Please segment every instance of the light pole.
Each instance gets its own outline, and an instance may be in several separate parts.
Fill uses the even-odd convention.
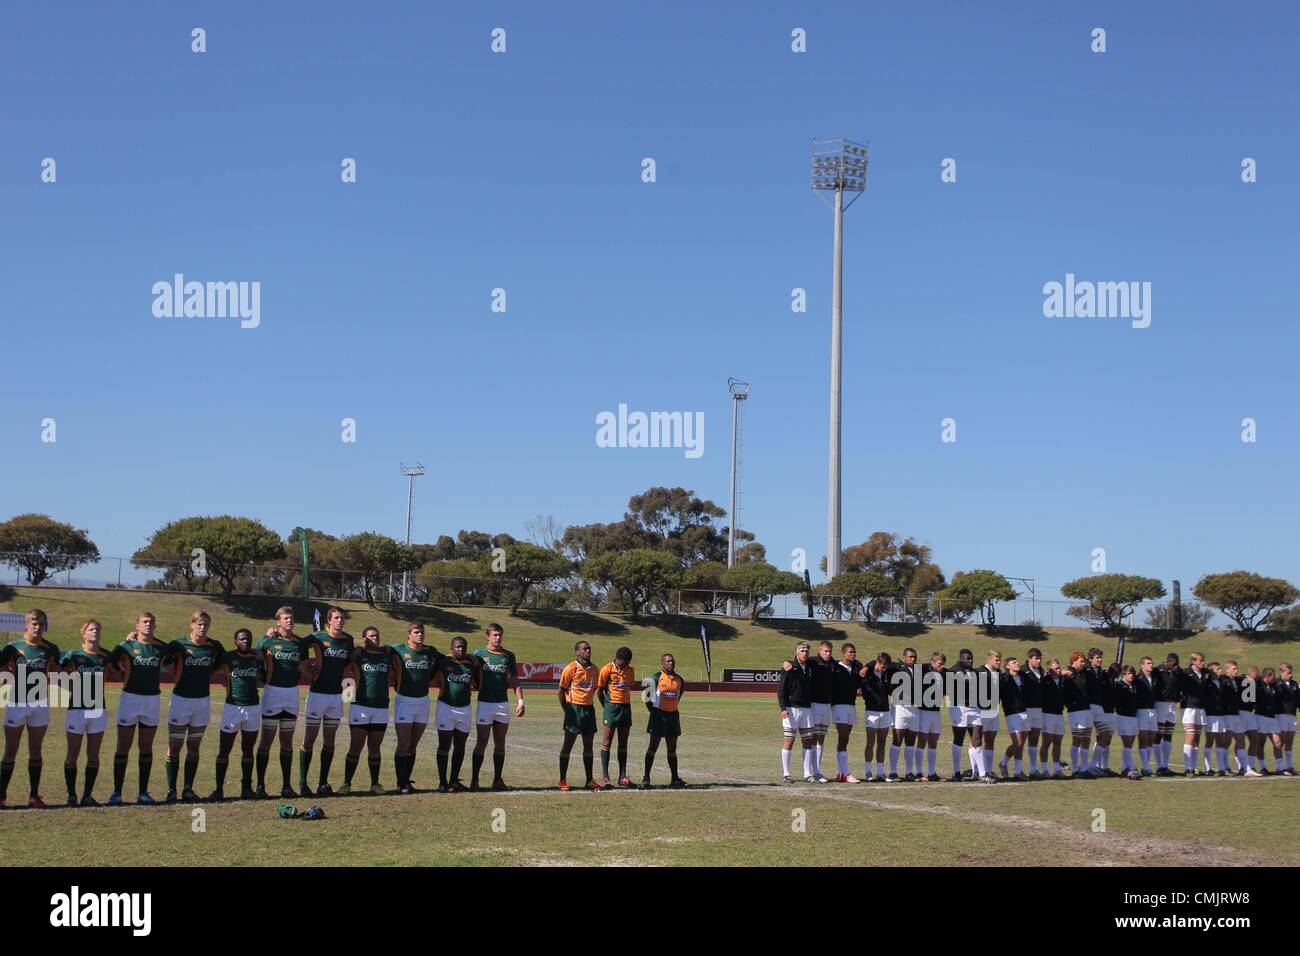
[[[736,537],[738,527],[738,506],[740,429],[741,413],[741,402],[747,399],[749,391],[749,384],[729,377],[728,386],[733,403],[731,474],[727,565],[729,569],[735,565]],[[733,601],[728,597],[727,608],[728,617],[733,614]]]
[[[841,547],[841,409],[843,213],[859,196],[844,204],[845,191],[860,194],[865,190],[868,146],[842,139],[813,140],[811,159],[811,188],[815,191],[832,191],[835,195],[833,204],[819,196],[834,213],[834,231],[830,403],[829,484],[827,556],[827,575],[830,580],[840,573]]]
[[[419,463],[409,467],[402,463],[401,468],[401,473],[408,478],[408,495],[405,544],[409,548],[411,536],[411,522],[414,478],[425,474],[425,468]],[[402,602],[407,603],[409,595],[409,570],[404,570],[402,588]]]

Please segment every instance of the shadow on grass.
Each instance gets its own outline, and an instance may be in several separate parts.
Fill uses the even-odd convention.
[[[829,626],[820,620],[814,619],[761,619],[754,627],[763,630],[771,630],[783,635],[809,640],[822,639],[844,639],[845,631]]]
[[[992,625],[987,624],[978,626],[979,632],[983,635],[989,637],[1020,641],[1044,642],[1048,640],[1047,632],[1039,625]]]
[[[0,584],[0,601],[8,602],[14,600],[17,595],[17,591],[8,585]]]
[[[277,610],[283,605],[292,608],[299,633],[312,626],[314,609],[323,610],[333,603],[335,599],[323,598],[304,599],[272,595],[232,595],[226,598],[220,595],[202,594],[208,599],[232,612],[271,623]],[[401,621],[421,623],[434,630],[462,633],[476,631],[479,626],[475,619],[458,611],[437,606],[390,604],[377,603],[373,608],[376,612],[387,614]],[[384,639],[399,639],[402,635],[383,635]]]
[[[622,622],[586,612],[551,609],[520,609],[515,617],[541,627],[551,628],[578,635],[614,636],[627,633],[628,629]],[[508,622],[502,625],[508,626]]]
[[[662,617],[643,619],[644,623],[662,630],[677,637],[698,640],[700,636],[700,628],[703,624],[710,641],[724,641],[733,639],[739,636],[739,630],[734,625],[725,620],[684,615],[666,615]]]

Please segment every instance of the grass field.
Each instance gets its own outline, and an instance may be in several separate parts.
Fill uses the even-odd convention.
[[[331,798],[322,802],[328,818],[314,823],[277,818],[277,801],[90,809],[52,808],[63,797],[63,718],[55,714],[45,745],[44,793],[52,809],[0,813],[7,863],[42,865],[535,865],[554,864],[863,865],[1288,865],[1300,863],[1299,779],[1163,779],[977,784],[780,785],[779,720],[772,696],[686,696],[680,764],[691,789],[560,794],[555,788],[561,720],[553,691],[529,691],[527,715],[511,725],[506,773],[511,793]],[[601,661],[623,642],[633,647],[643,668],[665,648],[675,651],[689,679],[702,678],[696,621],[680,619],[662,627],[599,615],[505,617],[504,612],[478,609],[418,609],[440,647],[448,633],[480,633],[486,620],[502,618],[510,645],[522,660],[565,660],[577,635],[591,640]],[[233,605],[181,596],[126,592],[11,589],[2,609],[46,608],[52,619],[51,639],[70,648],[82,617],[100,617],[111,644],[141,606],[158,614],[163,636],[179,635],[195,606],[210,610],[220,639],[242,624],[265,624],[278,601],[273,598],[240,599]],[[913,642],[919,650],[1026,646],[1023,639],[988,636],[971,627],[934,627],[901,635],[868,630],[860,625],[736,624],[709,623],[733,631],[714,646],[714,676],[726,665],[769,666],[786,654],[795,635],[846,634],[871,653]],[[1200,649],[1217,657],[1264,665],[1291,654],[1285,647],[1243,645],[1231,636],[1211,633],[1167,643],[1130,645],[1129,655]],[[1050,657],[1093,643],[1114,644],[1084,630],[1060,628],[1033,637]],[[351,607],[350,632],[375,622],[392,641],[401,637],[400,622],[383,611]],[[434,786],[436,735],[422,741],[415,776],[419,788]],[[629,773],[639,780],[645,741],[643,710],[638,712],[631,740]],[[208,731],[197,788],[201,794],[211,790],[216,734]],[[9,793],[11,803],[26,801],[25,744]],[[95,793],[102,800],[111,786],[111,728]],[[156,742],[151,790],[158,797],[165,790],[161,738]],[[947,730],[938,747],[940,774],[950,773]],[[861,729],[850,744],[855,772],[861,772]],[[390,729],[382,782],[393,787]],[[125,796],[134,801],[136,770],[132,759]],[[654,771],[657,784],[667,781],[662,749]],[[279,769],[274,754],[267,781],[279,788]],[[1105,833],[1092,830],[1098,809],[1105,812]],[[581,760],[575,753],[570,782],[581,779]],[[342,775],[341,754],[331,775],[336,786]],[[1173,767],[1181,770],[1181,747],[1174,747]],[[834,772],[834,754],[827,753],[823,770]],[[236,759],[229,780],[239,779]]]

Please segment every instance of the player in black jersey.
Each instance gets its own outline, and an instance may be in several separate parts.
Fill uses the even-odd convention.
[[[848,753],[848,745],[851,733],[856,721],[856,702],[861,686],[862,675],[866,671],[856,659],[856,647],[851,643],[844,643],[841,648],[841,659],[832,670],[832,719],[837,729],[837,781],[848,783],[861,782],[852,774]]]
[[[1293,679],[1293,669],[1290,663],[1284,662],[1280,665],[1277,683],[1277,691],[1280,709],[1277,715],[1280,752],[1276,744],[1274,751],[1275,763],[1279,773],[1288,776],[1296,776],[1292,761],[1292,748],[1297,727],[1296,712],[1297,705],[1300,701],[1300,684]]]

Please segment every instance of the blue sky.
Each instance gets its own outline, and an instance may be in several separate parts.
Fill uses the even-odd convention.
[[[844,544],[885,528],[929,542],[945,572],[987,566],[1052,585],[1091,572],[1092,548],[1106,548],[1108,568],[1193,583],[1202,573],[1241,567],[1293,578],[1300,415],[1294,399],[1297,182],[1284,166],[1298,154],[1294,6],[1262,3],[1246,14],[1213,4],[952,4],[419,4],[249,4],[24,5],[6,11],[0,39],[0,255],[4,278],[0,517],[38,510],[89,529],[104,554],[130,554],[156,526],[189,513],[242,513],[275,527],[402,533],[406,497],[398,462],[420,460],[413,538],[470,528],[523,534],[526,520],[549,513],[565,524],[618,518],[629,495],[654,485],[681,485],[726,504],[729,460],[728,375],[749,381],[741,525],[756,532],[778,565],[801,546],[814,566],[825,548],[831,215],[806,186],[810,138],[842,135],[871,142],[868,192],[845,218]],[[153,317],[151,285],[179,271],[191,279],[260,281],[262,323]],[[1044,318],[1042,286],[1070,272],[1085,280],[1152,282],[1152,322]],[[595,416],[618,408],[704,412],[706,450],[597,448]],[[340,182],[341,158],[357,159],[358,182]],[[940,183],[942,158],[958,160],[957,183]],[[1258,160],[1258,183],[1241,183],[1242,158]],[[58,182],[40,182],[42,158],[57,159]],[[492,28],[506,29],[507,53],[489,52]],[[957,419],[957,443],[940,442],[942,418]],[[190,52],[194,26],[206,28],[208,53]],[[1107,52],[1090,52],[1092,28],[1107,29]],[[1241,442],[1242,418],[1257,419],[1258,442]],[[342,418],[357,420],[357,442],[340,442]],[[808,312],[790,311],[794,287],[807,289]],[[41,443],[43,418],[57,420],[57,443]],[[807,30],[807,53],[790,51],[793,28]],[[506,313],[489,310],[494,287],[507,291]],[[641,182],[642,158],[656,160],[657,182]]]

